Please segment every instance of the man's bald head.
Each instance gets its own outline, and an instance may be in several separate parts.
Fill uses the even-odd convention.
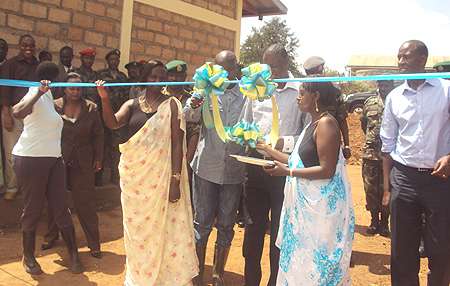
[[[416,73],[425,72],[425,67],[427,60],[428,54],[428,50],[426,46],[423,42],[416,40],[411,40],[403,43],[399,50],[397,57],[398,57],[398,66],[401,73]]]
[[[221,65],[228,73],[228,79],[233,80],[237,78],[238,72],[238,67],[236,55],[232,52],[227,50],[226,50],[219,52],[215,57],[215,62],[217,65]]]

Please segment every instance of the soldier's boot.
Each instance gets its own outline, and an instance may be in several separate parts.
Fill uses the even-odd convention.
[[[43,272],[39,264],[36,260],[34,255],[35,249],[35,239],[36,231],[29,232],[23,231],[23,257],[22,262],[26,272],[32,275],[39,275],[43,273]]]
[[[199,275],[193,279],[193,286],[203,286],[203,278],[205,262],[206,252],[206,246],[204,247],[198,247],[196,248],[196,252],[199,262]]]
[[[72,273],[77,274],[81,273],[84,271],[84,267],[80,260],[79,261],[78,251],[75,238],[75,232],[74,228],[71,228],[71,229],[63,231],[61,229],[61,235],[66,244],[71,261],[70,269]]]
[[[213,268],[213,286],[224,286],[226,285],[223,279],[225,266],[228,256],[230,248],[231,247],[221,247],[216,244],[215,247],[214,255]]]
[[[383,213],[382,211],[381,216],[381,220],[379,226],[379,234],[384,237],[388,237],[390,236],[389,225],[389,214]]]
[[[369,234],[375,234],[378,232],[379,224],[379,212],[377,211],[371,211],[371,223],[369,227],[367,228],[366,232]]]

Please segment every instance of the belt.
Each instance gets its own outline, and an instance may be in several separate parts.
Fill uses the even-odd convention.
[[[431,168],[416,168],[410,167],[418,171],[419,172],[431,172],[435,170]]]
[[[432,168],[420,168],[407,166],[397,162],[394,162],[394,166],[395,165],[413,170],[417,172],[430,172],[430,173],[434,171],[434,169]]]

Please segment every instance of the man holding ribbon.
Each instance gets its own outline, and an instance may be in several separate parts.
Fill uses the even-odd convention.
[[[409,79],[389,93],[386,99],[380,134],[382,142],[384,189],[383,205],[390,205],[391,223],[391,281],[393,286],[419,285],[418,275],[420,267],[419,247],[422,222],[422,212],[425,212],[425,226],[424,243],[429,265],[428,286],[448,286],[450,282],[450,184],[448,178],[450,174],[450,83],[442,79],[422,79]],[[422,41],[413,40],[403,43],[398,52],[398,66],[402,74],[424,73],[428,55],[428,49]]]
[[[230,156],[232,154],[244,155],[244,148],[232,141],[223,142],[219,134],[224,128],[212,128],[208,121],[205,111],[211,117],[214,113],[213,103],[210,97],[215,97],[218,93],[218,109],[221,121],[225,127],[231,127],[238,122],[240,114],[246,98],[241,92],[237,84],[230,84],[224,91],[221,87],[217,87],[207,79],[210,84],[215,86],[210,89],[204,88],[211,94],[204,97],[192,96],[187,102],[183,112],[187,122],[201,122],[200,139],[196,153],[191,164],[193,171],[193,201],[195,213],[194,220],[196,247],[199,260],[200,273],[197,278],[196,285],[202,285],[207,241],[217,214],[217,221],[215,225],[218,231],[215,247],[213,269],[213,285],[224,285],[223,278],[224,269],[234,234],[234,222],[239,202],[244,176],[245,165]],[[238,74],[238,68],[235,54],[230,51],[222,51],[216,55],[215,60],[216,64],[212,68],[224,77],[228,71],[228,79],[235,80]],[[214,120],[217,127],[218,121],[216,115]],[[207,106],[202,108],[204,101]],[[211,78],[217,78],[215,73]]]
[[[270,247],[270,257],[271,273],[268,285],[275,285],[279,261],[279,249],[275,246],[284,194],[285,177],[273,177],[264,172],[260,166],[248,164],[246,169],[247,177],[244,193],[244,208],[246,215],[246,225],[244,238],[243,253],[245,260],[245,286],[259,286],[261,278],[261,268],[260,264],[264,243],[264,237],[269,219],[269,210],[271,214]],[[273,93],[279,112],[279,136],[283,137],[278,141],[283,143],[283,152],[291,153],[295,143],[294,136],[298,136],[306,124],[310,121],[310,117],[300,111],[297,104],[298,86],[295,82],[284,82],[278,83],[278,87]],[[240,116],[248,122],[256,122],[260,127],[263,136],[267,136],[270,132],[272,124],[272,103],[268,100],[264,101],[248,100]],[[289,59],[285,48],[279,44],[273,44],[267,48],[264,54],[263,61],[270,66],[272,73],[272,78],[293,78],[292,74],[288,71]],[[266,157],[253,148],[249,156],[260,158]]]

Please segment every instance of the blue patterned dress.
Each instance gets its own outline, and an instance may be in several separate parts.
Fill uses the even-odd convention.
[[[340,151],[335,175],[330,179],[313,180],[287,177],[284,194],[285,194],[276,244],[280,249],[280,264],[277,281],[277,286],[300,285],[304,286],[313,285],[333,286],[338,285],[351,285],[349,266],[353,242],[354,228],[354,212],[350,186],[342,152]],[[305,168],[298,152],[299,146],[304,136],[305,128],[298,140],[295,148],[289,159],[289,168]]]

